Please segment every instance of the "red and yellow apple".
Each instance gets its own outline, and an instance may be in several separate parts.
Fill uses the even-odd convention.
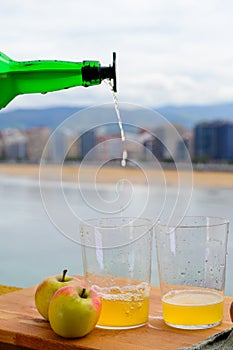
[[[101,310],[101,299],[95,291],[86,289],[79,285],[71,285],[60,288],[53,296],[49,305],[49,319],[51,327],[55,333],[65,338],[73,338],[85,336],[93,330],[99,318]]]
[[[55,292],[61,288],[68,285],[74,285],[79,283],[80,282],[77,278],[69,276],[66,275],[67,271],[68,270],[64,270],[62,275],[52,276],[45,278],[38,286],[35,293],[35,304],[39,313],[40,313],[42,317],[48,320],[48,310],[50,301]]]
[[[233,301],[230,306],[230,314],[231,320],[233,323]]]

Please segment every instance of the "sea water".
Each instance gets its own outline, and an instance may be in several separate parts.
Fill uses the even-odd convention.
[[[0,175],[0,226],[1,230],[0,259],[0,283],[25,287],[33,285],[46,276],[61,273],[64,268],[68,268],[70,274],[83,274],[81,245],[66,237],[54,224],[46,212],[41,199],[38,180],[34,180],[23,177],[12,177]],[[204,215],[228,217],[230,221],[226,275],[226,287],[225,294],[233,296],[233,282],[231,271],[233,263],[233,235],[232,231],[233,215],[233,188],[213,188],[204,187],[195,188],[187,215]],[[88,208],[77,190],[77,184],[63,183],[64,188],[68,202],[76,203],[76,212],[88,217]],[[58,199],[58,191],[60,184],[49,181],[45,189],[53,202],[54,211],[65,220],[66,228],[70,229],[71,222],[63,216],[64,211]],[[134,199],[135,213],[139,207],[143,193],[148,191],[146,187],[134,185]],[[158,278],[155,247],[153,247],[152,262],[152,285],[159,285]],[[155,205],[163,201],[164,192],[157,189],[155,194],[156,198]],[[167,186],[167,201],[170,202],[173,195],[174,186]],[[109,185],[103,185],[100,189],[100,195],[109,191]],[[154,209],[153,207],[147,217],[153,220]]]

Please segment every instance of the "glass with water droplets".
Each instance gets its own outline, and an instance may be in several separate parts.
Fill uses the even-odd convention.
[[[102,302],[102,309],[97,326],[102,328],[117,329],[124,329],[140,327],[148,322],[151,268],[152,224],[150,220],[142,218],[136,218],[114,217],[88,220],[82,224],[80,228],[82,247],[84,272],[88,286],[93,289],[100,295]]]
[[[162,302],[163,317],[166,324],[177,328],[188,329],[202,329],[216,326],[222,322],[223,314],[225,278],[227,246],[229,223],[228,219],[213,217],[201,217],[187,216],[175,222],[175,224],[166,224],[158,223],[155,229],[156,236],[157,256]]]

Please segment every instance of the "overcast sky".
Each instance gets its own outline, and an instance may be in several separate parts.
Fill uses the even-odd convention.
[[[122,102],[136,103],[146,107],[154,107],[163,105],[202,104],[225,102],[233,102],[233,0],[118,0],[114,1],[96,0],[83,1],[79,0],[8,0],[1,1],[0,18],[1,27],[0,36],[0,50],[12,58],[18,60],[53,59],[80,61],[87,59],[98,60],[103,65],[109,65],[112,61],[112,51],[117,52],[118,99]],[[93,105],[112,102],[111,94],[106,84],[86,89],[81,87],[65,91],[44,95],[25,96],[17,97],[7,108],[28,107],[45,107],[53,105]]]

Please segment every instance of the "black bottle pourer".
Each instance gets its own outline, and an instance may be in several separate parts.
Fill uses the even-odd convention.
[[[94,85],[92,81],[101,81],[105,79],[107,79],[112,80],[113,84],[112,88],[115,93],[117,91],[116,76],[116,54],[117,53],[113,52],[113,64],[108,67],[96,66],[92,66],[89,61],[87,61],[87,65],[84,65],[82,69],[83,86],[87,86]]]
[[[113,52],[113,62],[112,66],[106,67],[101,67],[100,70],[100,78],[101,80],[108,79],[113,81],[113,91],[116,92],[117,92],[116,74],[116,54],[117,53]]]

